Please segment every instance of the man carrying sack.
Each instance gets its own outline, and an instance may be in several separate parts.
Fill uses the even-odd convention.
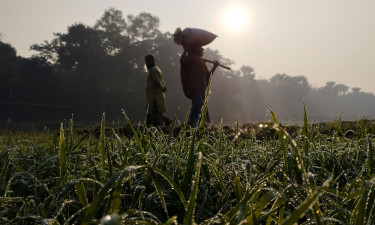
[[[190,116],[188,120],[187,125],[191,127],[195,127],[199,121],[199,115],[201,114],[201,110],[204,104],[206,92],[209,82],[210,77],[214,72],[219,64],[218,61],[215,60],[211,71],[209,71],[202,57],[203,55],[203,48],[200,46],[193,46],[191,47],[186,47],[180,59],[181,67],[180,69],[181,81],[184,93],[187,98],[191,99],[191,111]],[[207,109],[206,116],[206,122],[210,123],[211,121]]]
[[[174,34],[174,42],[183,46],[184,51],[180,59],[181,68],[180,69],[181,83],[185,96],[191,100],[191,112],[188,120],[187,125],[191,127],[195,127],[199,121],[199,115],[201,114],[201,110],[204,104],[206,92],[209,82],[210,77],[219,65],[218,61],[213,61],[213,66],[210,72],[208,69],[203,58],[203,50],[202,46],[206,45],[212,42],[217,36],[204,30],[192,28],[187,28],[182,31],[179,27]],[[206,118],[206,122],[210,123],[211,121],[207,109]]]

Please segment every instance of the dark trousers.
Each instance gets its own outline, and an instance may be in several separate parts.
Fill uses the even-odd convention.
[[[204,104],[205,97],[200,95],[193,95],[191,98],[192,105],[190,115],[187,124],[188,125],[192,127],[195,127],[199,121],[199,117],[201,113],[201,110]],[[210,119],[209,114],[207,109],[206,116],[206,122],[210,123],[211,122]]]
[[[151,126],[160,126],[164,125],[168,126],[172,121],[171,119],[162,115],[163,114],[159,112],[157,108],[157,104],[155,100],[154,101],[153,110],[151,113],[147,114],[146,121],[146,125]]]

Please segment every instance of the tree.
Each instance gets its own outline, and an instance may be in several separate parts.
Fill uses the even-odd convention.
[[[277,108],[281,108],[281,113],[288,117],[292,119],[297,119],[297,117],[302,115],[298,109],[301,107],[303,100],[308,94],[311,89],[309,85],[306,77],[302,76],[298,76],[292,77],[285,74],[277,74],[270,79],[270,83],[272,86],[272,90],[274,91],[273,96],[275,96],[271,100],[273,106]],[[295,114],[291,114],[291,110],[293,113]]]
[[[126,35],[126,31],[127,25],[122,15],[122,12],[114,8],[110,8],[105,11],[104,15],[95,23],[94,29],[101,31],[102,39],[104,47],[105,46],[107,54],[114,56],[119,53],[122,48],[129,47],[129,39]]]
[[[354,94],[359,94],[361,89],[362,88],[357,87],[356,87],[352,88],[353,95]]]
[[[37,52],[39,52],[31,57],[43,58],[51,65],[57,64],[58,59],[58,55],[57,50],[59,46],[59,40],[57,37],[50,42],[46,41],[45,40],[43,44],[32,44],[34,45],[30,46],[30,49],[35,51]],[[53,34],[58,37],[61,34]]]
[[[240,69],[242,76],[245,80],[246,82],[251,83],[254,81],[255,77],[255,72],[253,68],[249,66],[242,66]]]
[[[6,101],[10,100],[15,97],[13,91],[14,93],[14,88],[16,84],[20,80],[18,64],[18,59],[16,54],[16,50],[10,45],[2,42],[0,40],[0,97],[0,101]]]
[[[347,92],[349,88],[348,86],[342,84],[338,84],[335,86],[335,90],[336,89],[339,96],[345,95]]]
[[[112,34],[120,35],[124,35],[125,30],[126,32],[127,25],[124,18],[123,19],[122,12],[119,10],[114,9],[116,8],[110,8],[106,10],[103,16],[98,20],[97,21],[94,27],[94,29],[101,30],[107,33]]]
[[[106,54],[105,50],[102,44],[102,40],[100,35],[98,31],[82,24],[76,24],[68,27],[68,33],[58,35],[59,45],[57,49],[58,57],[58,62],[65,70],[74,72],[75,71],[87,72],[90,71],[97,71],[98,66],[101,62],[103,58]]]
[[[333,97],[338,95],[338,92],[336,88],[335,90],[336,82],[330,81],[328,83],[327,81],[325,86],[321,88],[321,91],[327,95],[327,97]]]
[[[148,40],[154,39],[155,38],[162,33],[160,31],[159,29],[160,19],[148,13],[143,12],[136,16],[130,15],[128,15],[128,21],[127,34],[133,42]]]
[[[58,105],[62,101],[63,93],[63,85],[60,79],[55,74],[52,66],[43,58],[32,57],[30,58],[19,58],[19,65],[21,80],[17,86],[16,92],[19,98],[24,102],[34,103],[41,104],[49,104]]]

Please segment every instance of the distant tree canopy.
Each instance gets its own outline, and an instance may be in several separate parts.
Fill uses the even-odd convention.
[[[0,107],[0,120],[11,118],[20,120],[53,119],[69,118],[73,113],[76,120],[96,121],[104,111],[108,118],[116,119],[121,117],[121,109],[125,109],[128,115],[135,121],[143,120],[145,113],[145,88],[147,73],[144,64],[144,55],[155,54],[156,62],[163,71],[168,89],[166,93],[170,117],[180,108],[179,119],[184,118],[190,104],[182,92],[179,74],[179,59],[183,48],[174,44],[170,33],[162,33],[159,29],[159,19],[147,12],[123,17],[122,12],[113,8],[108,8],[92,27],[81,23],[70,25],[65,33],[56,33],[53,40],[30,46],[38,53],[29,58],[18,57],[14,48],[10,45],[0,41]],[[233,123],[238,118],[241,122],[262,121],[266,120],[267,110],[271,109],[277,114],[280,120],[298,122],[303,120],[303,104],[305,104],[310,120],[319,121],[337,119],[343,112],[343,119],[373,118],[375,114],[375,96],[371,93],[361,92],[361,88],[353,87],[350,92],[348,86],[331,81],[323,87],[313,89],[305,76],[290,76],[286,74],[276,74],[270,80],[256,79],[256,72],[251,66],[243,65],[240,69],[231,71],[218,69],[212,79],[209,109],[213,121],[217,123],[222,119],[226,123]],[[216,59],[229,66],[233,64],[232,60],[225,58],[216,50],[206,48],[205,57],[209,59]]]

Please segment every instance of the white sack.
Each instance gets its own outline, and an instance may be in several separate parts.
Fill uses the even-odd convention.
[[[182,32],[180,28],[177,28],[173,36],[174,36],[174,41],[176,44],[185,46],[189,47],[197,45],[198,46],[204,46],[212,42],[212,41],[218,36],[214,34],[205,30],[196,28],[185,28]]]

